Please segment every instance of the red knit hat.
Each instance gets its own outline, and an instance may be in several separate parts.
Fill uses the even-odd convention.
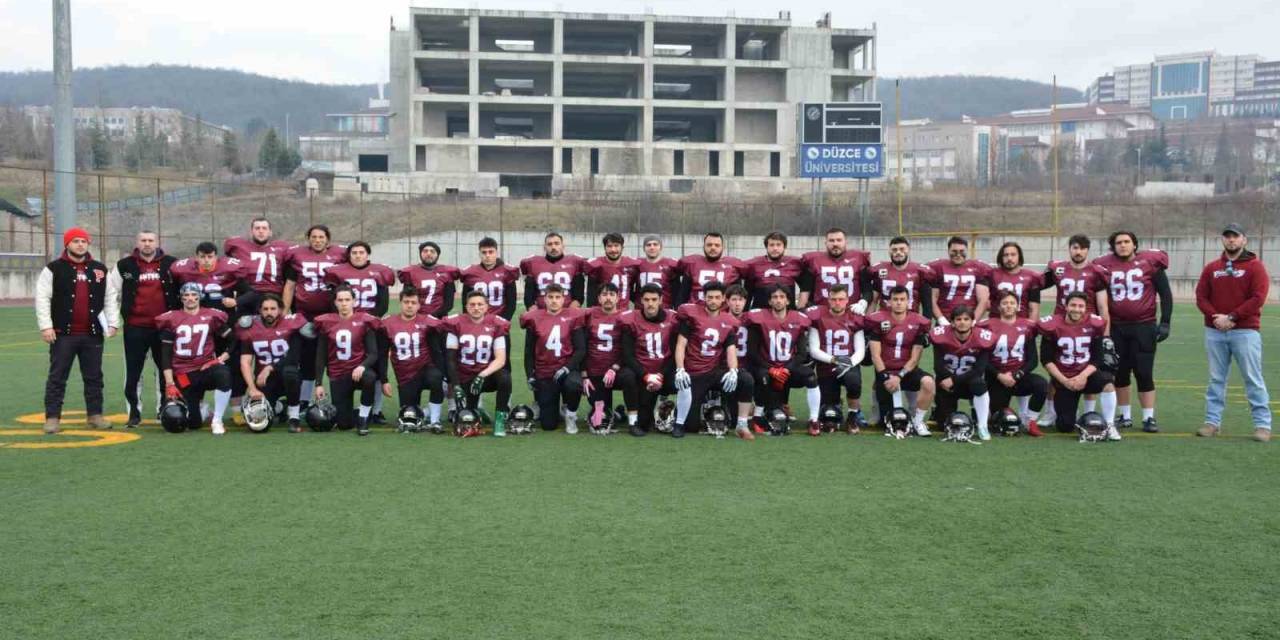
[[[90,242],[90,234],[85,230],[78,227],[73,227],[66,230],[63,235],[63,244],[65,248],[71,241],[78,238],[83,239],[87,242]]]

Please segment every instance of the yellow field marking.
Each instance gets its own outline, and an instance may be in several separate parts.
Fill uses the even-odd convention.
[[[62,414],[61,425],[87,426],[87,417],[84,410],[64,410]],[[42,412],[22,415],[17,417],[15,421],[22,424],[43,425],[46,416]],[[119,427],[129,420],[127,414],[121,413],[104,416],[107,421],[115,423]]]
[[[142,435],[132,432],[108,430],[64,430],[55,435],[44,434],[41,429],[0,429],[0,449],[56,449],[79,448],[108,446],[122,444],[138,440]],[[33,440],[8,442],[3,439],[7,436],[38,436],[46,438],[38,441]],[[91,438],[87,440],[56,440],[61,436],[70,436]]]

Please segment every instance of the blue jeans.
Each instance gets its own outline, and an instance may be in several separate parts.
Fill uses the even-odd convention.
[[[1205,395],[1206,403],[1205,423],[1220,426],[1226,398],[1226,387],[1232,359],[1234,357],[1244,382],[1247,399],[1250,405],[1254,428],[1271,428],[1271,413],[1269,395],[1262,373],[1262,343],[1259,331],[1251,329],[1236,329],[1224,332],[1206,326],[1205,331],[1205,346],[1209,364],[1209,380]]]

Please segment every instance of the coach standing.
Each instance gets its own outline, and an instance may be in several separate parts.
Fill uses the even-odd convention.
[[[1196,303],[1205,318],[1205,345],[1209,363],[1209,381],[1206,391],[1205,423],[1197,435],[1208,437],[1218,435],[1226,398],[1226,384],[1233,356],[1239,368],[1251,409],[1255,440],[1265,442],[1271,439],[1271,415],[1269,395],[1262,373],[1262,343],[1259,330],[1261,312],[1268,295],[1269,277],[1264,265],[1257,255],[1246,249],[1247,239],[1241,225],[1229,223],[1222,232],[1223,255],[1204,267],[1196,288]]]
[[[148,351],[157,370],[157,401],[163,388],[161,371],[161,337],[154,320],[160,315],[180,307],[178,287],[171,273],[176,258],[166,254],[159,246],[158,234],[150,230],[137,233],[135,249],[131,254],[120,259],[108,279],[108,287],[120,302],[122,317],[126,372],[124,391],[128,412],[128,428],[137,427],[141,421],[141,379]]]
[[[37,320],[44,341],[50,345],[50,364],[45,393],[45,433],[56,433],[59,429],[66,384],[73,361],[78,359],[83,382],[88,425],[94,428],[111,428],[103,417],[103,381],[102,364],[104,337],[114,336],[117,327],[118,303],[114,292],[107,287],[108,270],[105,264],[92,258],[89,252],[90,236],[84,229],[72,227],[63,234],[64,253],[42,270],[36,285],[35,303]]]

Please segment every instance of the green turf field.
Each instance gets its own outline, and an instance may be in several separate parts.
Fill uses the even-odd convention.
[[[751,637],[892,638],[1279,638],[1280,445],[1252,442],[1242,388],[1233,384],[1223,439],[1187,437],[1202,421],[1205,364],[1199,316],[1183,304],[1158,358],[1160,436],[1126,433],[1122,443],[1082,445],[1067,437],[1001,439],[983,446],[941,444],[938,439],[894,441],[876,435],[730,439],[543,434],[498,440],[376,432],[364,440],[349,433],[170,434],[148,425],[134,442],[89,448],[31,449],[18,444],[91,441],[91,437],[16,435],[20,415],[40,413],[47,356],[29,309],[0,309],[0,634],[3,638],[617,638]],[[109,412],[122,412],[120,343],[115,339],[107,366]],[[1270,313],[1264,338],[1271,352],[1280,341],[1280,316]],[[79,384],[73,380],[67,408],[81,408]],[[1280,381],[1280,364],[1271,361],[1267,377]]]

